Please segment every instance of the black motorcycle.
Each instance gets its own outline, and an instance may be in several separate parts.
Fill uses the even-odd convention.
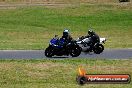
[[[80,46],[75,42],[77,41],[71,41],[71,42],[66,44],[64,41],[66,40],[62,39],[56,39],[54,38],[50,40],[50,44],[49,45],[46,49],[45,52],[45,56],[47,57],[51,57],[55,55],[57,56],[61,56],[66,55],[67,56],[71,55],[72,57],[76,57],[80,55],[81,54],[81,50]]]

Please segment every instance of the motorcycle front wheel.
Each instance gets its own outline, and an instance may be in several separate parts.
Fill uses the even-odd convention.
[[[47,47],[49,48],[46,48],[45,52],[45,56],[48,57],[52,57],[53,55],[53,51],[52,47]]]

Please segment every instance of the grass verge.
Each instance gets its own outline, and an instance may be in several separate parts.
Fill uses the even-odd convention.
[[[106,37],[108,40],[105,46],[107,48],[131,48],[132,46],[132,9],[131,4],[125,4],[127,5],[119,4],[82,4],[76,7],[62,7],[50,8],[41,6],[33,7],[28,7],[12,9],[0,9],[0,49],[42,49],[46,48],[50,39],[56,34],[60,35],[60,37],[61,37],[63,29],[65,28],[69,28],[71,32],[71,34],[75,39],[80,36],[88,34],[87,33],[88,27],[92,27],[101,37]]]
[[[0,87],[3,88],[45,88],[81,88],[79,87],[86,88],[127,88],[131,88],[132,84],[132,83],[128,84],[90,84],[82,86],[78,85],[75,80],[76,77],[78,73],[78,67],[82,65],[86,70],[88,74],[128,74],[132,75],[132,60],[119,60],[95,59],[71,59],[53,60],[49,60],[47,59],[43,60],[37,59],[39,60],[0,60]]]

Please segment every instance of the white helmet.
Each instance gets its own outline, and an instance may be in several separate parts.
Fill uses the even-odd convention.
[[[69,30],[67,29],[66,28],[63,32],[69,33]]]
[[[68,36],[69,34],[69,30],[68,29],[64,29],[63,34],[63,36]]]

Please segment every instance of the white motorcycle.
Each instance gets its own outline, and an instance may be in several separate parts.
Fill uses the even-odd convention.
[[[103,52],[104,48],[103,44],[105,44],[106,40],[106,38],[100,38],[100,42],[96,43],[92,46],[92,49],[91,46],[87,43],[91,40],[88,38],[84,38],[83,36],[81,37],[76,40],[78,45],[81,47],[83,52],[93,52],[97,54],[99,54]]]

